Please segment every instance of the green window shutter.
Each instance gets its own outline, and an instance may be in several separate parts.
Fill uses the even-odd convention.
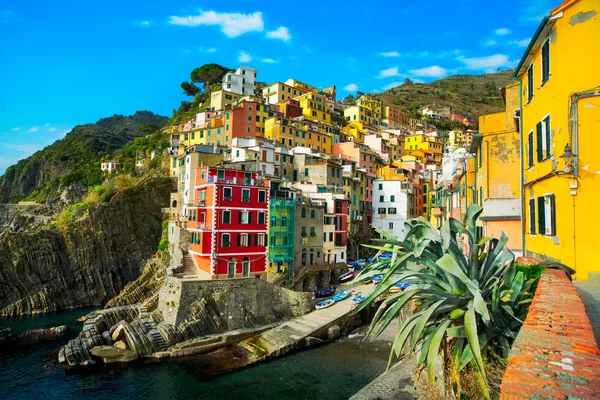
[[[531,131],[528,135],[528,166],[531,167],[534,165],[534,138],[533,131]]]
[[[551,220],[551,230],[550,235],[555,237],[556,233],[556,217],[555,200],[555,196],[552,194],[548,196],[550,204]]]
[[[544,235],[546,230],[545,225],[545,209],[544,205],[545,205],[544,197],[542,196],[537,198],[538,214],[538,232],[542,235]]]
[[[536,233],[536,215],[535,210],[536,206],[535,203],[535,199],[530,199],[529,202],[529,219],[530,217],[529,231],[530,235],[535,235]]]
[[[542,49],[542,84],[548,80],[549,78],[550,62],[549,55],[550,57],[549,51],[550,53],[550,41],[548,40],[543,44]]]
[[[550,146],[551,141],[550,120],[550,116],[549,116],[545,118],[543,122],[544,126],[545,134],[546,148],[546,152],[545,157],[548,158],[551,156],[551,144]]]
[[[543,123],[539,122],[536,125],[536,134],[537,154],[537,161],[539,162],[543,160],[542,135],[542,124]]]
[[[265,222],[265,217],[264,213],[260,212],[259,211],[258,218],[258,223],[260,224],[264,224]]]
[[[238,214],[238,223],[242,223],[242,212],[241,210]]]

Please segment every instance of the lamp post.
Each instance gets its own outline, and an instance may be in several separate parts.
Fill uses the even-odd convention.
[[[565,164],[564,172],[568,173],[571,172],[571,169],[573,161],[576,156],[572,151],[569,143],[568,142],[565,146],[564,152],[560,157],[564,160]]]

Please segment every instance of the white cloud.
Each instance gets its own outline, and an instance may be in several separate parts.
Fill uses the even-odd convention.
[[[260,62],[267,63],[277,63],[277,61],[271,58],[264,58],[260,60],[262,61]]]
[[[208,48],[198,47],[197,50],[202,53],[214,53],[218,50],[215,48]]]
[[[399,57],[400,55],[401,54],[396,51],[391,51],[387,52],[383,52],[379,53],[380,56],[387,57]]]
[[[506,35],[511,32],[510,31],[510,30],[506,28],[499,28],[494,30],[494,33],[501,36]]]
[[[57,128],[52,127],[47,130],[50,132],[56,132],[57,130]]]
[[[397,76],[399,75],[398,67],[393,67],[380,71],[379,78],[383,78]]]
[[[344,90],[351,92],[357,91],[359,87],[358,86],[357,84],[353,83],[349,84],[344,87]]]
[[[205,25],[210,26],[219,26],[224,34],[231,38],[239,36],[249,32],[263,32],[264,26],[262,12],[255,12],[250,14],[234,13],[220,13],[212,11],[202,11],[199,15],[177,16],[170,16],[168,22],[173,25],[193,27]]]
[[[251,61],[252,59],[252,57],[247,53],[243,50],[242,50],[239,55],[238,57],[238,61],[242,63],[247,63]]]
[[[526,47],[529,45],[530,39],[528,38],[520,40],[513,40],[508,42],[509,45],[515,45],[519,47]]]
[[[19,127],[15,127],[10,130],[12,131],[18,131],[21,129]]]
[[[415,83],[421,83],[419,84],[425,83],[425,81],[420,79],[412,79],[412,82]]]
[[[280,27],[273,31],[271,31],[267,32],[266,37],[272,39],[278,39],[286,42],[290,40],[292,36],[289,32],[288,28],[284,27],[285,26],[280,26]]]
[[[403,84],[401,83],[403,82],[396,81],[387,85],[382,88],[384,91],[387,90],[397,87]]]
[[[50,127],[51,124],[50,123],[46,123],[45,125],[44,123],[44,127]]]
[[[411,70],[409,71],[412,75],[424,77],[442,77],[446,75],[447,75],[448,71],[445,69],[436,65],[428,67],[419,69]]]
[[[39,130],[38,126],[35,126],[31,128],[26,132],[29,133],[33,133],[38,131]]]
[[[461,56],[456,59],[464,63],[466,69],[473,70],[483,70],[487,72],[492,72],[499,68],[509,68],[514,66],[514,62],[509,60],[508,55],[498,54],[490,56],[466,58]]]
[[[485,46],[494,46],[498,43],[494,40],[489,40],[484,43]]]

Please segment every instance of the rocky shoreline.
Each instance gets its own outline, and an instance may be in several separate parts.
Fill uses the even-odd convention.
[[[71,331],[70,327],[63,325],[56,327],[35,329],[24,332],[20,334],[13,334],[11,328],[4,328],[0,327],[0,347],[11,345],[31,345],[47,341],[51,341],[59,338]]]

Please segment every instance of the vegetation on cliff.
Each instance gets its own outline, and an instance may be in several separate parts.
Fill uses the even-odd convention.
[[[42,202],[58,195],[60,190],[75,184],[85,188],[100,184],[103,178],[99,165],[103,159],[119,156],[114,152],[121,149],[127,152],[123,154],[129,156],[137,151],[136,146],[140,146],[147,142],[159,142],[160,135],[154,133],[167,122],[167,118],[145,111],[139,111],[131,116],[118,115],[101,119],[95,123],[77,126],[63,138],[10,167],[0,179],[0,203],[13,203],[26,199]],[[123,149],[132,140],[135,145]],[[148,139],[140,139],[150,134]],[[140,138],[136,143],[136,138]]]

